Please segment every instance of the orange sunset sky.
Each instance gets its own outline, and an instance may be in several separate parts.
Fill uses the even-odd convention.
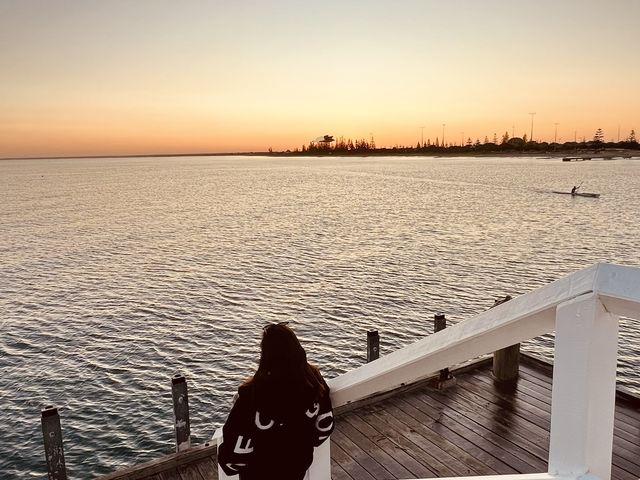
[[[640,0],[593,1],[589,0],[306,1],[122,0],[0,0],[0,157],[18,156],[253,151],[296,148],[323,134],[356,138],[374,136],[378,146],[416,145],[424,126],[424,139],[440,137],[445,123],[445,141],[459,143],[462,136],[482,139],[506,132],[529,135],[534,111],[534,140],[554,140],[556,125],[559,142],[592,137],[597,128],[603,128],[606,140],[623,139],[640,126],[640,27]]]

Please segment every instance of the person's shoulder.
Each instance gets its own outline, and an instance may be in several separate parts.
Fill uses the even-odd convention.
[[[253,385],[250,383],[243,383],[243,384],[239,386],[237,393],[238,396],[244,398],[249,397],[253,395]]]
[[[312,365],[314,372],[319,380],[320,380],[324,383],[326,383],[324,378],[318,366]]]

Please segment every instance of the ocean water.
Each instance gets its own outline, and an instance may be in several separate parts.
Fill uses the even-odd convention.
[[[177,371],[188,377],[193,442],[204,443],[223,422],[236,386],[255,369],[262,325],[288,319],[306,347],[309,358],[330,378],[365,362],[366,330],[379,329],[383,355],[431,333],[433,313],[444,312],[452,323],[463,320],[490,307],[496,297],[522,294],[601,260],[640,267],[640,160],[623,160],[565,163],[555,159],[480,158],[311,158],[195,157],[0,161],[0,471],[6,479],[45,478],[46,472],[40,427],[40,408],[55,403],[61,414],[67,467],[71,478],[88,478],[174,451],[170,378]],[[640,394],[640,335],[637,322],[622,318],[618,383]],[[525,349],[551,359],[553,336],[528,341]],[[583,190],[602,193],[599,199],[553,195],[550,190],[567,190],[583,181]]]

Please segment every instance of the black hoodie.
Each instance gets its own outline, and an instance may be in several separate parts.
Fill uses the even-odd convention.
[[[328,386],[323,381],[327,393],[321,398],[315,398],[312,392],[302,387],[295,387],[284,378],[271,378],[266,381],[252,382],[248,385],[240,387],[237,398],[223,428],[223,441],[218,450],[218,461],[224,471],[229,475],[240,474],[241,480],[267,479],[297,480],[303,478],[312,461],[314,447],[318,446],[329,437],[334,428],[333,415]]]

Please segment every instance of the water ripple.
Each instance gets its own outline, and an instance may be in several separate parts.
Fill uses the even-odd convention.
[[[86,479],[124,465],[145,461],[173,450],[170,377],[178,371],[188,376],[194,442],[204,442],[224,419],[236,386],[255,369],[261,327],[269,322],[290,319],[310,357],[330,378],[365,362],[366,330],[375,328],[381,332],[381,351],[384,355],[432,332],[432,314],[444,311],[451,322],[459,322],[490,307],[497,296],[522,294],[600,260],[639,266],[640,161],[564,163],[555,160],[386,158],[382,159],[282,159],[217,157],[213,158],[20,161],[0,161],[0,393],[1,401],[0,470],[5,478],[43,477],[44,468],[38,409],[52,403],[60,407],[69,475]],[[618,382],[640,393],[637,371],[640,340],[636,323],[622,318]],[[588,189],[603,193],[599,200],[567,198],[548,193],[574,184],[577,178],[588,178]],[[554,351],[552,334],[525,343],[525,348],[551,359]]]

